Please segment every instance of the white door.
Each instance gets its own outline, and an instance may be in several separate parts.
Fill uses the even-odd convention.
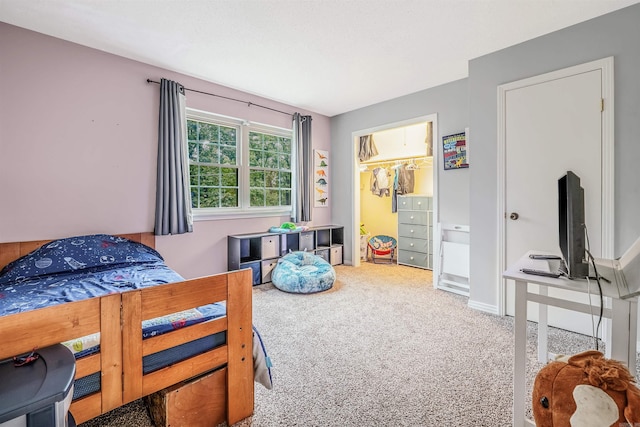
[[[505,203],[506,213],[505,224],[506,262],[509,266],[529,250],[535,249],[559,253],[558,222],[558,179],[570,170],[578,175],[585,192],[585,217],[591,251],[596,258],[602,256],[602,161],[602,70],[597,69],[522,87],[506,92],[505,143],[506,150],[505,191]],[[593,333],[591,317],[587,315],[554,308],[549,308],[549,324],[558,327],[589,335]],[[588,296],[550,290],[550,295],[588,303]],[[507,284],[507,314],[514,314],[514,295],[513,282]],[[530,320],[537,320],[537,310],[528,310]],[[517,214],[517,219],[512,219],[511,213]],[[595,298],[594,302],[599,305],[599,299]]]

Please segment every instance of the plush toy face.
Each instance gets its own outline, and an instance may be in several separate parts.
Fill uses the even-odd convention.
[[[532,409],[537,427],[607,427],[638,423],[640,422],[640,392],[633,383],[633,378],[625,367],[619,362],[605,359],[601,352],[589,351],[574,356],[565,361],[553,361],[540,370],[534,382]]]

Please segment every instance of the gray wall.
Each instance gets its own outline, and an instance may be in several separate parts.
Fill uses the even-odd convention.
[[[498,307],[497,262],[498,250],[497,231],[497,167],[497,87],[502,84],[614,55],[615,94],[615,255],[620,256],[640,234],[640,185],[640,113],[640,3],[629,7],[470,61],[468,83],[470,128],[472,140],[472,157],[470,186],[471,250],[470,272],[472,285],[470,299],[477,305]]]
[[[352,168],[352,160],[354,147],[352,133],[359,131],[436,113],[438,114],[438,135],[434,135],[434,142],[441,149],[441,136],[464,131],[468,124],[467,106],[468,102],[467,78],[454,82],[335,116],[331,118],[331,149],[332,173],[331,190],[333,197],[331,207],[331,222],[345,226],[345,262],[350,262],[353,237],[353,225],[352,210],[354,195]],[[440,169],[438,192],[440,203],[440,222],[469,225],[469,168],[444,172],[442,162],[436,166]]]
[[[615,255],[620,256],[640,234],[640,137],[640,3],[620,10],[470,61],[468,78],[336,116],[331,119],[331,147],[333,186],[332,222],[345,225],[346,254],[350,254],[352,237],[352,202],[354,197],[351,172],[352,132],[434,113],[438,114],[439,134],[436,141],[441,144],[441,136],[470,127],[470,169],[444,172],[440,164],[439,187],[441,221],[471,225],[471,259],[470,264],[471,286],[470,305],[490,311],[498,311],[497,258],[498,254],[497,223],[497,87],[502,84],[614,55],[615,86]]]

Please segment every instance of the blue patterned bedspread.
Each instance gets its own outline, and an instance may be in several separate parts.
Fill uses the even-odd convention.
[[[101,234],[62,239],[51,242],[13,262],[0,271],[0,316],[22,312],[68,302],[83,300],[89,298],[162,284],[183,281],[181,276],[166,266],[160,254],[150,247],[121,237]]]

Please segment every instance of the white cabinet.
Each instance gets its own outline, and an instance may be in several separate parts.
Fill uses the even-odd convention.
[[[398,263],[426,269],[433,269],[433,222],[432,218],[433,212],[433,198],[425,195],[403,195],[398,197],[398,256],[397,254]]]

